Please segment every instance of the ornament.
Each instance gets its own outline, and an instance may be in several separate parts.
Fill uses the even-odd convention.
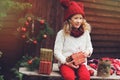
[[[35,44],[37,44],[37,41],[35,40],[32,42]]]
[[[32,64],[33,60],[34,59],[32,59],[28,61],[28,64]]]
[[[28,21],[32,21],[32,19],[29,15],[27,18]]]
[[[25,38],[27,36],[23,35],[22,34],[22,38]]]
[[[26,31],[26,27],[25,29],[23,26],[21,30],[25,32]]]
[[[40,24],[44,24],[45,22],[45,20],[40,20]]]
[[[47,37],[46,33],[45,35],[44,33],[43,38],[46,39]]]
[[[26,20],[25,24],[28,26],[29,24]]]

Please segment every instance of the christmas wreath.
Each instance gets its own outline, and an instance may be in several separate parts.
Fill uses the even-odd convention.
[[[28,43],[32,43],[36,44],[41,42],[42,40],[47,38],[49,36],[47,35],[52,35],[53,33],[53,32],[52,28],[50,28],[47,22],[43,19],[38,17],[31,16],[27,16],[24,18],[22,18],[18,21],[22,23],[22,25],[16,30],[20,32],[20,36]]]

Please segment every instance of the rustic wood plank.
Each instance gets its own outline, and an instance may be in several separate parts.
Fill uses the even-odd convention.
[[[112,11],[101,10],[88,8],[85,8],[85,14],[88,15],[94,15],[94,17],[99,16],[108,17],[117,19],[120,18],[120,16],[118,12]]]
[[[111,53],[120,53],[120,50],[119,49],[120,47],[117,48],[118,47],[110,48],[106,48],[102,47],[104,48],[99,47],[98,48],[94,48],[94,53],[104,53],[102,54]],[[113,57],[114,57],[114,56],[113,55]]]
[[[89,21],[89,22],[91,26],[91,28],[96,30],[97,29],[102,29],[102,30],[106,29],[109,30],[107,29],[112,30],[120,30],[120,25],[119,27],[120,24],[115,24],[102,22],[97,22]]]
[[[90,15],[86,15],[87,21],[100,22],[104,23],[108,23],[113,24],[111,23],[116,24],[120,24],[120,19],[116,19],[107,17],[99,16]]]
[[[94,35],[95,34],[96,35],[100,35],[113,36],[120,36],[120,29],[116,30],[104,29],[92,29],[92,30],[91,34]]]
[[[120,12],[120,10],[118,6],[112,6],[99,4],[87,2],[84,2],[85,8],[89,8],[101,10],[111,11]],[[114,3],[113,1],[112,3]]]
[[[92,38],[92,40],[95,41],[109,41],[107,42],[112,41],[120,42],[120,37],[116,36],[112,36],[100,35],[94,35],[93,33]],[[109,47],[109,46],[108,45],[108,47]]]
[[[109,45],[109,48],[114,48],[118,49],[120,46],[120,44],[117,42],[113,42],[101,41],[103,42],[99,41],[95,41],[94,40],[93,45],[95,48],[100,48],[100,47],[104,48],[108,48]]]
[[[91,55],[90,59],[95,58],[110,57],[113,58],[119,58],[119,53],[117,52],[102,52],[98,51],[100,52],[96,51]]]
[[[119,6],[120,1],[118,0],[78,0],[76,1],[81,1],[85,3],[86,2],[97,4],[105,5],[114,6],[118,6],[119,8],[120,4]],[[114,3],[114,4],[113,5],[113,3]]]

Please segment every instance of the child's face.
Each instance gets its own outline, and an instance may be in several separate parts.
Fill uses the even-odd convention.
[[[78,28],[79,28],[83,21],[83,16],[80,14],[75,14],[77,15],[72,16],[70,20],[71,23],[73,27]]]

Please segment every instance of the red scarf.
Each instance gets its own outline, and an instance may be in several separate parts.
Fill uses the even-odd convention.
[[[82,26],[81,25],[78,29],[73,27],[72,28],[70,35],[74,37],[80,37],[84,32],[84,30]]]

